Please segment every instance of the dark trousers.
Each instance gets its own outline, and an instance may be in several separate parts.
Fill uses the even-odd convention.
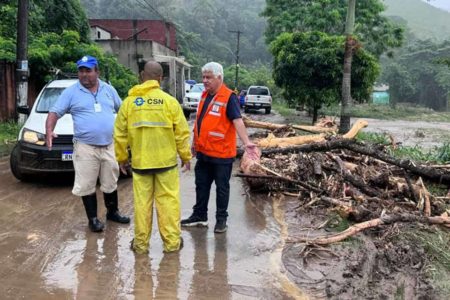
[[[196,200],[196,203],[193,208],[193,213],[199,217],[206,220],[207,218],[208,205],[211,186],[214,180],[216,187],[216,221],[226,221],[228,215],[227,210],[229,201],[230,187],[229,182],[232,170],[232,163],[220,164],[208,162],[201,160],[197,160],[195,167]]]

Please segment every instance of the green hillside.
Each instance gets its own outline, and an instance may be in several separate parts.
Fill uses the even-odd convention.
[[[385,14],[388,16],[397,16],[407,21],[408,26],[411,30],[418,38],[423,39],[430,38],[434,40],[441,41],[450,38],[450,13],[432,6],[420,0],[385,0],[384,2],[387,7]]]

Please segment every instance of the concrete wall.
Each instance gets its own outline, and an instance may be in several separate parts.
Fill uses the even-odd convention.
[[[176,56],[176,52],[158,43],[154,42],[152,44],[152,51],[153,55],[159,55],[172,56]]]
[[[108,53],[112,54],[117,57],[118,61],[125,66],[131,69],[134,73],[138,74],[138,62],[144,57],[149,57],[153,56],[153,48],[152,46],[153,42],[149,41],[138,41],[130,40],[132,41],[118,40],[97,40],[96,42]]]
[[[154,41],[130,40],[96,40],[97,43],[108,53],[112,54],[117,57],[118,61],[125,66],[132,70],[135,74],[139,74],[139,63],[143,61],[156,60],[162,64],[164,71],[164,77],[161,86],[164,90],[176,98],[181,102],[184,96],[184,84],[186,67],[184,65],[184,59],[176,57],[176,52]]]
[[[107,40],[111,39],[111,33],[99,27],[91,27],[91,40]]]

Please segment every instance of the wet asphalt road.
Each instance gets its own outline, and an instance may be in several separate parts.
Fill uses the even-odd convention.
[[[231,184],[229,228],[226,234],[214,234],[215,196],[213,191],[209,213],[210,228],[183,229],[184,247],[178,254],[164,254],[156,223],[153,225],[150,254],[146,255],[135,255],[129,248],[133,233],[133,225],[120,225],[108,222],[105,231],[99,234],[89,232],[82,201],[71,194],[72,178],[41,178],[39,182],[26,183],[16,180],[10,172],[8,158],[2,158],[0,165],[0,299],[291,299],[295,297],[279,268],[280,249],[282,248],[280,218],[276,219],[272,200],[263,195],[248,196],[240,179],[233,176]],[[182,217],[189,216],[195,200],[194,173],[190,172],[181,173]],[[132,179],[124,179],[119,182],[119,205],[122,212],[133,217],[132,192]],[[105,220],[105,210],[99,190],[99,218]],[[239,171],[236,163],[233,172]]]

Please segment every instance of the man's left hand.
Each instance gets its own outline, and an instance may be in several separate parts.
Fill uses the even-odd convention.
[[[181,166],[185,168],[185,171],[190,171],[190,166],[191,168],[190,163],[190,161],[186,161],[188,162],[182,162]]]
[[[130,166],[131,165],[127,162],[125,163],[121,163],[119,164],[120,170],[124,175],[129,175],[128,173]]]
[[[257,147],[254,143],[250,142],[243,147],[245,147],[245,151],[249,156],[249,158],[255,160],[259,158],[258,148]]]

